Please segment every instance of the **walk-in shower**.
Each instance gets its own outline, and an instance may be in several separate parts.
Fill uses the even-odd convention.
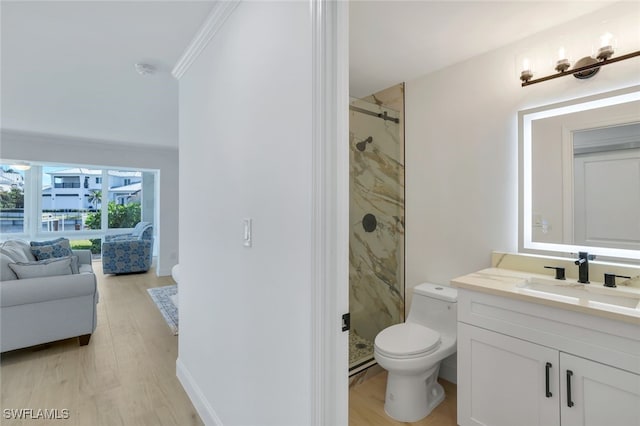
[[[364,100],[350,99],[350,240],[349,245],[350,267],[350,304],[351,322],[349,360],[349,371],[353,374],[373,364],[373,342],[378,332],[389,326],[403,321],[404,313],[404,146],[401,128],[400,112]]]

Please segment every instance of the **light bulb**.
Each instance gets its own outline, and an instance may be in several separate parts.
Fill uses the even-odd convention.
[[[611,41],[613,37],[612,33],[606,32],[600,38],[601,47],[599,48],[596,56],[598,60],[602,61],[606,60],[612,56],[614,52],[614,50],[611,44]]]
[[[570,66],[569,60],[566,57],[566,53],[564,47],[560,47],[558,51],[558,60],[556,63],[556,68],[555,66],[556,71],[561,72],[565,72]]]
[[[603,34],[602,34],[600,38],[600,47],[604,47],[609,46],[613,37],[613,36],[611,33],[607,32]]]
[[[558,51],[558,60],[561,60],[566,59],[566,53],[564,47],[560,47]]]
[[[533,74],[530,67],[530,62],[528,58],[524,58],[522,64],[522,69],[520,77],[520,80],[524,83],[526,83],[532,78]]]

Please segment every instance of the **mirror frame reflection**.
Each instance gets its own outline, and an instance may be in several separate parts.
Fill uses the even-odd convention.
[[[518,112],[519,168],[519,252],[559,256],[574,254],[580,251],[586,251],[597,255],[599,259],[621,261],[625,263],[640,264],[640,250],[606,247],[587,246],[570,244],[534,241],[533,234],[533,210],[532,173],[533,169],[532,142],[532,122],[536,120],[621,104],[640,100],[640,85],[567,101],[524,110]]]

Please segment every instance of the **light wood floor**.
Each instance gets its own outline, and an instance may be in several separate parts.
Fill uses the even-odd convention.
[[[445,391],[445,400],[428,416],[420,421],[408,423],[395,421],[386,415],[384,411],[384,404],[387,372],[385,371],[351,388],[349,392],[349,426],[382,426],[403,425],[426,426],[456,426],[456,385],[443,380],[439,380]]]
[[[173,336],[147,293],[147,288],[174,284],[169,277],[157,277],[153,271],[143,274],[116,276],[102,274],[100,261],[93,264],[98,280],[100,299],[98,306],[98,326],[88,346],[80,347],[77,338],[1,354],[0,369],[0,409],[69,409],[69,420],[8,420],[0,413],[0,424],[5,425],[75,425],[82,426],[103,425],[107,426],[128,425],[199,425],[203,424],[174,374],[177,355],[177,336]],[[456,386],[443,380],[447,398],[430,416],[417,423],[401,423],[390,419],[383,410],[386,381],[386,371],[352,388],[349,393],[349,426],[403,425],[430,426],[456,426]]]
[[[9,421],[0,412],[0,424],[5,425],[76,425],[80,426],[103,425],[199,425],[203,424],[175,375],[175,362],[177,357],[178,337],[173,336],[147,292],[147,288],[174,284],[170,277],[157,278],[153,271],[143,274],[119,276],[103,275],[99,261],[93,264],[98,280],[100,299],[98,306],[98,326],[88,346],[79,347],[77,338],[31,348],[2,353],[0,367],[1,409],[69,409],[69,420],[51,420]]]

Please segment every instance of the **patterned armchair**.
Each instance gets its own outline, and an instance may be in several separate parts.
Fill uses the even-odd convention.
[[[103,272],[106,274],[119,274],[139,272],[147,272],[151,266],[153,253],[153,228],[150,222],[139,222],[130,234],[123,234],[106,237],[102,245],[102,256]]]

